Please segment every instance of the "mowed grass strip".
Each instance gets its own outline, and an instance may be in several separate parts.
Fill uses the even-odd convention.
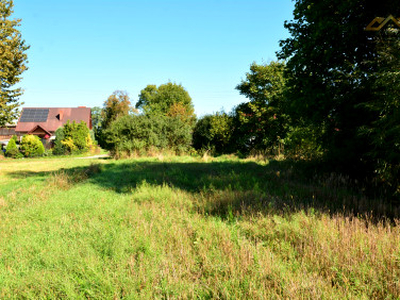
[[[46,163],[40,160],[24,163],[7,161],[0,164],[0,174],[3,183],[0,187],[0,298],[195,298],[393,298],[400,297],[400,234],[397,220],[383,222],[371,217],[356,216],[353,209],[338,209],[344,204],[365,203],[366,198],[332,179],[312,184],[296,174],[287,163],[247,161],[226,157],[205,161],[189,157],[167,158],[162,157],[130,160],[84,160],[62,159]]]

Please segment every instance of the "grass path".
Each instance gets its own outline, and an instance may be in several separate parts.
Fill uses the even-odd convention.
[[[309,183],[300,177],[284,163],[274,162],[268,164],[225,157],[208,162],[188,157],[177,158],[122,160],[87,160],[61,159],[0,162],[0,298],[159,298],[331,298],[400,298],[400,230],[395,221],[391,225],[355,217],[349,212],[336,209],[346,203],[362,197],[340,185],[338,181]]]

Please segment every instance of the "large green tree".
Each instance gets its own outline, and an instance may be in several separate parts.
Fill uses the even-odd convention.
[[[195,121],[194,107],[190,95],[182,85],[169,82],[158,87],[155,85],[149,85],[140,92],[138,101],[136,104],[136,108],[142,110],[145,114],[154,115],[164,115],[174,117],[178,117],[183,121],[193,126]]]
[[[375,37],[365,31],[366,26],[376,17],[385,17],[391,14],[399,15],[400,6],[393,1],[384,0],[377,2],[358,0],[322,0],[318,1],[308,0],[296,0],[293,20],[284,24],[292,36],[281,42],[282,49],[279,54],[280,58],[287,60],[287,96],[289,110],[293,120],[297,119],[320,129],[321,143],[327,154],[328,159],[344,170],[360,173],[362,167],[368,167],[367,160],[365,154],[371,151],[371,141],[364,135],[359,135],[360,128],[370,125],[377,117],[377,112],[370,109],[362,103],[371,103],[375,97],[373,89],[374,79],[370,74],[379,69],[379,64],[370,64],[366,62],[375,61],[378,56]]]
[[[370,141],[372,148],[367,154],[374,162],[376,174],[379,178],[390,186],[390,190],[400,196],[400,28],[389,25],[379,32],[371,34],[376,41],[377,54],[372,61],[367,63],[371,68],[372,72],[369,74],[371,81],[373,96],[372,100],[361,104],[366,109],[374,113],[375,117],[372,122],[362,127],[361,132]]]
[[[16,119],[18,115],[19,98],[22,94],[22,89],[13,87],[21,80],[21,74],[28,68],[26,67],[27,59],[26,51],[29,47],[22,38],[20,33],[17,28],[21,20],[17,19],[11,20],[10,18],[13,12],[13,0],[0,0],[0,86],[0,127]]]
[[[256,150],[270,150],[278,145],[285,135],[288,125],[288,120],[287,116],[284,112],[284,91],[286,80],[284,74],[285,66],[284,62],[274,61],[270,63],[261,65],[254,63],[250,66],[250,70],[246,75],[246,79],[241,82],[236,88],[240,93],[248,98],[249,102],[243,103],[237,106],[234,111],[235,129],[235,141],[238,149],[242,151],[255,149]]]

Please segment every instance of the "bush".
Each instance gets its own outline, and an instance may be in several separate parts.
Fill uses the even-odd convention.
[[[22,137],[21,146],[21,151],[24,155],[26,157],[35,157],[44,155],[45,149],[42,142],[41,142],[40,138],[34,135],[26,135]]]
[[[232,129],[232,118],[224,112],[218,113],[211,115],[207,115],[198,120],[195,126],[193,133],[193,147],[198,150],[202,152],[209,151],[214,154],[219,154],[232,152],[230,147],[229,147],[233,130]]]
[[[321,138],[322,133],[320,128],[316,128],[311,126],[304,126],[302,127],[289,127],[288,133],[284,140],[285,152],[285,156],[292,158],[299,159],[318,159],[322,157],[324,153],[319,141]]]
[[[178,117],[138,115],[140,116],[129,115],[119,118],[113,122],[105,132],[106,142],[106,148],[112,151],[116,156],[125,155],[140,154],[147,151],[162,150],[172,150],[179,154],[190,149],[191,139],[191,129],[190,125],[184,122]]]
[[[19,153],[18,146],[17,148],[16,142],[14,138],[11,138],[6,147],[5,156],[9,157],[16,158]]]
[[[63,127],[59,127],[55,132],[55,135],[56,137],[54,141],[54,143],[53,154],[58,155],[62,155],[66,154],[67,150],[63,143],[61,142],[63,141],[65,136],[64,135]]]
[[[184,121],[178,116],[173,117],[164,117],[166,142],[167,142],[167,148],[173,150],[179,154],[183,154],[184,152],[188,151],[192,142],[192,129],[191,125]]]
[[[77,123],[73,122],[71,123],[68,121],[64,126],[57,129],[55,133],[56,137],[54,144],[54,148],[53,153],[56,155],[62,155],[82,153],[86,153],[93,144],[89,129],[87,127],[85,122]]]

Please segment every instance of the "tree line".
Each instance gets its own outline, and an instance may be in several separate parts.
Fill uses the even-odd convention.
[[[101,147],[111,151],[115,157],[128,156],[135,154],[143,154],[156,151],[169,150],[175,153],[187,153],[191,147],[192,137],[192,130],[196,120],[193,103],[189,94],[183,86],[179,84],[169,82],[159,86],[149,85],[140,92],[139,99],[134,107],[126,91],[115,91],[104,103],[103,108],[96,107],[92,109],[92,114],[93,128],[95,136]]]
[[[253,63],[245,78],[235,88],[249,100],[237,106],[230,112],[218,112],[201,117],[195,122],[190,100],[179,102],[168,90],[173,84],[146,87],[141,93],[136,108],[142,110],[142,114],[118,122],[118,129],[108,131],[111,144],[118,145],[115,149],[137,149],[152,146],[161,147],[166,146],[177,147],[177,143],[161,140],[167,122],[174,116],[182,116],[179,121],[187,125],[186,138],[180,139],[188,147],[192,131],[192,146],[197,150],[216,154],[237,152],[245,155],[253,152],[317,161],[327,170],[343,173],[360,178],[368,178],[386,186],[391,195],[398,195],[400,191],[400,86],[400,29],[397,22],[390,22],[378,31],[365,31],[366,26],[377,17],[400,16],[400,7],[391,1],[380,1],[379,4],[357,0],[341,1],[324,1],[298,0],[295,4],[293,20],[284,23],[291,36],[280,42],[281,48],[277,53],[278,60],[265,64]],[[130,133],[130,141],[119,138],[115,132],[125,133],[133,128],[141,128],[143,136],[148,136],[150,140],[139,144],[141,134]],[[135,118],[128,131],[122,124]],[[164,125],[151,120],[158,117]],[[157,131],[156,137],[148,133],[153,130]]]
[[[93,110],[94,129],[96,137],[101,145],[118,156],[167,148],[177,153],[190,151],[193,146],[197,151],[215,154],[228,153],[276,155],[316,161],[327,170],[350,174],[350,176],[368,178],[386,186],[391,195],[399,196],[400,192],[400,44],[400,30],[399,26],[400,8],[395,1],[327,0],[296,0],[292,19],[283,24],[291,36],[279,43],[281,48],[277,53],[277,60],[266,64],[253,63],[244,80],[235,88],[249,99],[229,112],[217,112],[197,119],[194,114],[193,103],[188,93],[181,85],[170,82],[159,86],[149,85],[141,91],[136,106],[132,106],[126,92],[117,91],[109,97],[102,108]],[[4,50],[0,58],[1,67],[0,126],[15,117],[20,90],[11,88],[21,79],[20,75],[26,68],[26,51],[28,47],[16,28],[20,20],[9,21],[12,10],[12,1],[0,0],[2,19],[0,49]],[[364,30],[371,21],[375,27],[391,14],[396,17],[379,30],[369,31]]]

